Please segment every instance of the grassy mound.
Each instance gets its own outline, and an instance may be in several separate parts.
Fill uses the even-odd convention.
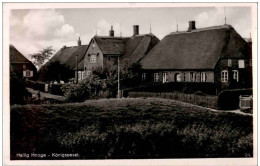
[[[218,112],[212,112],[201,108],[188,106],[172,100],[158,99],[125,99],[119,100],[111,99],[109,100],[93,100],[82,103],[47,105],[34,105],[20,106],[16,105],[11,107],[11,159],[21,159],[16,156],[17,153],[44,153],[48,154],[55,153],[79,153],[81,159],[104,159],[109,158],[126,159],[133,158],[137,159],[142,158],[181,158],[204,157],[253,157],[252,117],[240,115],[232,113]],[[45,159],[58,159],[56,158],[46,157]]]

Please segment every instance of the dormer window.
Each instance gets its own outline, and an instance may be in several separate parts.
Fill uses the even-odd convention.
[[[96,63],[96,55],[91,55],[90,58],[90,63]]]

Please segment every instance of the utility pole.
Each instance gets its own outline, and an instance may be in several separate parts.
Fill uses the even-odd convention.
[[[78,82],[78,55],[76,55],[76,85]]]
[[[120,57],[118,55],[118,100],[120,97],[120,63],[119,60],[120,62]]]
[[[226,8],[224,7],[225,20],[225,26],[226,24]]]

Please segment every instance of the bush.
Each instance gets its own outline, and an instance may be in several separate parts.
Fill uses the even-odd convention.
[[[106,92],[108,90],[107,85],[107,80],[101,79],[97,76],[91,75],[93,76],[89,77],[88,78],[83,80],[77,84],[66,84],[63,86],[62,87],[62,91],[68,102],[81,102],[86,100],[87,99],[94,98],[107,97],[106,94],[109,95],[109,93],[103,93]]]
[[[38,82],[40,81],[35,82],[35,81],[34,81],[29,80],[25,81],[25,86],[31,88],[35,90],[39,90],[43,92],[45,91],[45,83],[43,82]]]
[[[239,96],[242,95],[252,95],[252,89],[237,89],[233,90],[226,90],[220,93],[218,99],[218,105],[220,109],[224,109],[229,110],[238,109],[239,105]]]
[[[67,101],[72,102],[80,102],[84,101],[90,97],[90,87],[87,86],[89,85],[82,82],[81,82],[77,84],[64,84],[62,87],[62,91],[64,95],[67,100]]]
[[[49,90],[51,94],[58,95],[64,95],[62,91],[62,84],[50,84],[50,89]]]
[[[24,80],[20,79],[16,76],[10,75],[10,103],[11,105],[16,104],[25,104],[24,97],[28,95],[29,95],[29,94],[26,88],[25,89],[25,84]]]
[[[196,91],[200,91],[205,94],[214,95],[216,95],[216,85],[213,83],[193,83],[189,82],[185,83],[181,82],[171,82],[165,83],[151,82],[153,83],[149,83],[141,85],[137,87],[125,89],[124,95],[125,97],[128,96],[128,92],[132,91],[139,92],[171,92],[178,91],[183,93],[192,94],[196,92]]]

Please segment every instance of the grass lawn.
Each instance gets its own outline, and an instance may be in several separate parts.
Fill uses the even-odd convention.
[[[182,158],[205,157],[253,157],[253,127],[252,116],[248,116],[225,112],[213,112],[199,107],[187,106],[173,100],[149,98],[139,98],[137,99],[112,99],[92,100],[81,103],[42,105],[27,105],[25,106],[15,105],[11,107],[11,159],[27,159],[17,156],[18,153],[25,153],[48,154],[45,158],[39,159],[57,159],[59,158],[47,157],[53,153],[77,153],[80,155],[74,159],[126,159],[132,158],[136,159],[147,158]],[[63,159],[73,159],[75,157],[67,158],[59,157]]]

